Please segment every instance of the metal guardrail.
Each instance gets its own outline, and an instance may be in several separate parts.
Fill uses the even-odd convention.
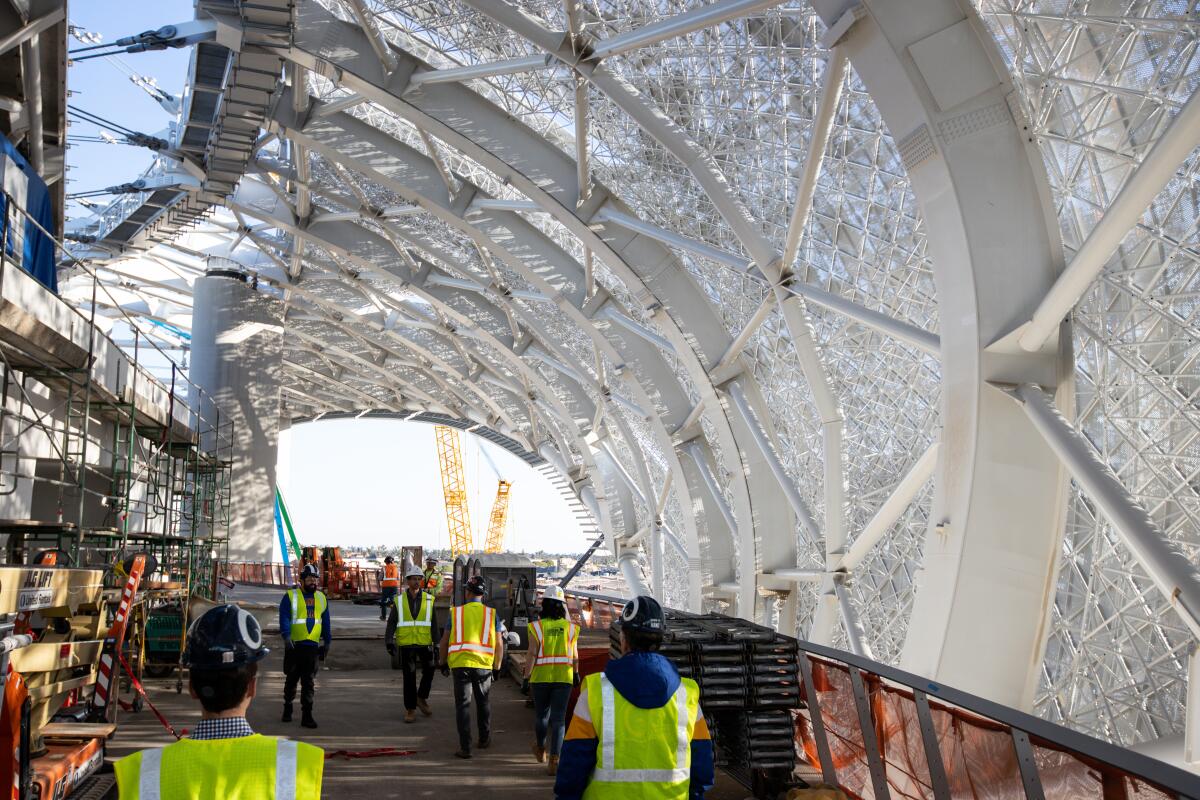
[[[1025,798],[1031,800],[1096,797],[1111,800],[1172,798],[1200,800],[1200,776],[1135,752],[922,677],[830,647],[797,640],[800,653],[798,667],[804,701],[801,708],[793,709],[796,745],[801,759],[820,772],[826,784],[839,786],[854,798],[955,800],[959,798]],[[565,591],[569,613],[584,628],[607,628],[618,616],[627,599],[598,592],[574,589]],[[249,584],[283,586],[294,577],[284,564],[229,564],[225,575]]]
[[[821,773],[825,783],[842,787],[852,797],[888,800],[893,797],[944,800],[971,797],[1044,799],[1097,797],[1106,800],[1167,797],[1200,798],[1200,776],[1121,747],[896,668],[829,647],[798,640],[804,708],[794,709],[796,743],[800,757]],[[626,599],[597,592],[566,590],[571,615],[584,627],[607,627],[619,614]]]

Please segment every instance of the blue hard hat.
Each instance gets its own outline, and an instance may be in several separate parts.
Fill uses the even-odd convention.
[[[634,598],[625,605],[621,614],[621,624],[623,629],[661,635],[666,629],[666,622],[663,610],[659,602],[651,596],[642,595]]]
[[[233,669],[257,662],[266,656],[269,651],[263,644],[263,636],[260,624],[251,614],[236,605],[228,604],[214,607],[195,620],[189,629],[182,661],[189,668],[203,670]]]

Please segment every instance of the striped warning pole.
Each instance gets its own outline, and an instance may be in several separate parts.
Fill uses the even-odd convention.
[[[117,678],[116,665],[127,627],[128,616],[146,566],[146,554],[140,554],[133,557],[127,580],[114,621],[105,639],[95,690],[90,705],[89,720],[93,722],[109,722],[110,709],[114,704],[110,702],[110,695],[113,694],[112,685]]]

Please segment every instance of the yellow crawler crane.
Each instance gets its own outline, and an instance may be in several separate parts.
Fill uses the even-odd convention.
[[[467,487],[463,468],[459,433],[457,429],[440,425],[435,427],[435,437],[441,472],[447,522],[452,558],[473,552],[473,540],[468,505]]]
[[[486,553],[500,553],[502,548],[507,518],[507,514],[509,503],[509,496],[512,482],[501,479],[498,483],[497,494],[491,512],[485,548]]]

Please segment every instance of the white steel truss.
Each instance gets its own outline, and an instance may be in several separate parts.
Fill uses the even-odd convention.
[[[334,411],[436,411],[487,425],[541,454],[596,508],[616,552],[641,553],[651,588],[674,606],[725,610],[892,662],[1122,743],[1169,738],[1184,731],[1200,525],[1200,346],[1197,129],[1200,35],[1196,3],[1129,2],[1109,16],[1087,1],[975,0],[973,11],[939,0],[871,0],[848,12],[845,2],[781,0],[297,0],[291,44],[271,49],[286,62],[264,130],[239,188],[192,230],[144,254],[108,254],[103,273],[141,331],[186,352],[192,279],[211,267],[238,268],[281,301],[286,343],[284,413],[300,419]],[[1091,457],[1102,480],[1077,472]]]

